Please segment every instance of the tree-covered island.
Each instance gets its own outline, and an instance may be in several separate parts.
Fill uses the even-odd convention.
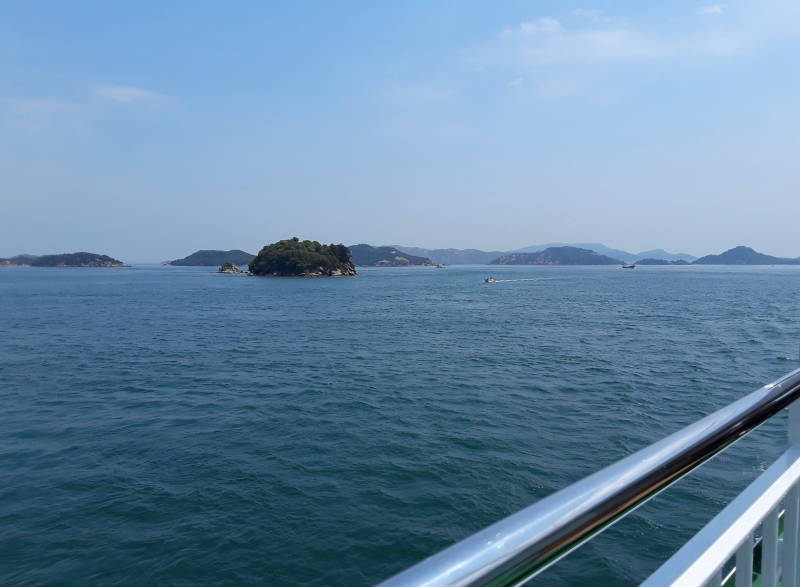
[[[316,241],[305,240],[301,241],[295,237],[264,246],[253,261],[249,265],[250,274],[261,276],[303,276],[312,277],[335,276],[353,276],[357,274],[355,267],[351,261],[349,248],[342,244],[336,244],[324,245]]]
[[[21,266],[44,267],[128,267],[125,263],[109,256],[95,253],[85,252],[75,252],[77,253],[57,254],[52,254],[40,256],[26,255],[20,255],[7,259],[0,259],[0,266]]]

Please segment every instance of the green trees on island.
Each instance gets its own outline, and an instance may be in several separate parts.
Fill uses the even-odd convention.
[[[255,275],[270,276],[333,276],[356,275],[356,271],[351,261],[349,248],[342,244],[334,244],[324,245],[316,241],[305,240],[301,241],[295,236],[294,238],[280,241],[263,247],[256,257],[249,265],[250,272]]]

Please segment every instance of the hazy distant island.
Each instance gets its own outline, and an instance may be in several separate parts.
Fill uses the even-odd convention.
[[[349,249],[344,244],[336,244],[324,245],[316,241],[305,240],[301,241],[296,237],[264,246],[248,266],[251,274],[259,276],[292,276],[313,277],[336,276],[353,276],[357,274],[355,267],[352,262]]]
[[[474,249],[427,249],[418,247],[400,246],[394,246],[399,252],[427,258],[433,263],[438,263],[448,265],[473,264],[487,264],[499,257],[509,253],[506,251],[485,251]]]
[[[167,265],[180,266],[219,266],[228,263],[239,266],[248,265],[256,256],[241,250],[231,250],[227,251],[219,250],[200,250],[191,254],[184,258],[166,262]]]
[[[696,257],[685,253],[670,253],[662,249],[656,249],[642,252],[637,255],[634,255],[634,258],[643,259],[654,259],[670,261],[677,265],[682,265],[689,264],[696,260]]]
[[[800,265],[800,258],[786,258],[776,257],[760,253],[749,247],[743,246],[737,246],[718,255],[708,255],[696,260],[693,264],[726,265],[775,265],[779,264],[788,265]]]
[[[671,260],[651,258],[646,258],[635,261],[635,264],[640,265],[687,265],[691,264],[687,261],[682,259],[675,260]]]
[[[432,261],[426,257],[413,255],[399,250],[395,247],[389,246],[374,247],[366,244],[357,244],[349,247],[353,264],[359,266],[392,267],[421,266],[428,266],[433,265]]]
[[[75,253],[42,255],[44,256],[20,255],[5,259],[0,259],[0,266],[20,266],[43,267],[128,267],[125,263],[106,255],[86,252],[77,252]]]
[[[502,256],[490,262],[494,265],[608,265],[621,264],[620,260],[609,257],[588,249],[566,246],[551,247],[537,253],[515,253]]]
[[[623,250],[611,248],[599,243],[552,243],[544,245],[534,245],[509,251],[485,251],[474,249],[430,249],[415,247],[395,245],[398,250],[409,254],[427,257],[434,263],[453,264],[487,264],[500,257],[520,253],[537,253],[549,248],[568,246],[593,251],[611,258],[630,263],[637,259],[652,258],[674,261],[681,260],[689,262],[695,261],[696,257],[685,253],[671,253],[661,249],[654,249],[637,253],[631,253]]]

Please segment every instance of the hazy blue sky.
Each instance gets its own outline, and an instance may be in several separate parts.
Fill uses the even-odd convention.
[[[797,0],[730,1],[725,3],[613,1],[584,3],[520,1],[355,2],[3,0],[0,13],[0,255],[94,250],[130,261],[169,259],[203,248],[241,248],[253,252],[265,243],[294,235],[331,242],[510,249],[550,241],[595,241],[634,251],[658,247],[699,255],[746,243],[771,254],[800,256],[797,226],[800,213],[800,4]]]

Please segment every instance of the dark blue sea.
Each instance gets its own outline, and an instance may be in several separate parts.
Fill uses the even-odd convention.
[[[800,339],[800,267],[672,267],[465,267],[361,270],[359,277],[331,279],[265,278],[215,274],[213,268],[135,267],[122,269],[0,268],[0,585],[368,585],[658,439],[797,367]],[[642,580],[773,460],[785,445],[781,415],[540,576],[544,585],[632,585]],[[490,272],[503,282],[483,284]]]

